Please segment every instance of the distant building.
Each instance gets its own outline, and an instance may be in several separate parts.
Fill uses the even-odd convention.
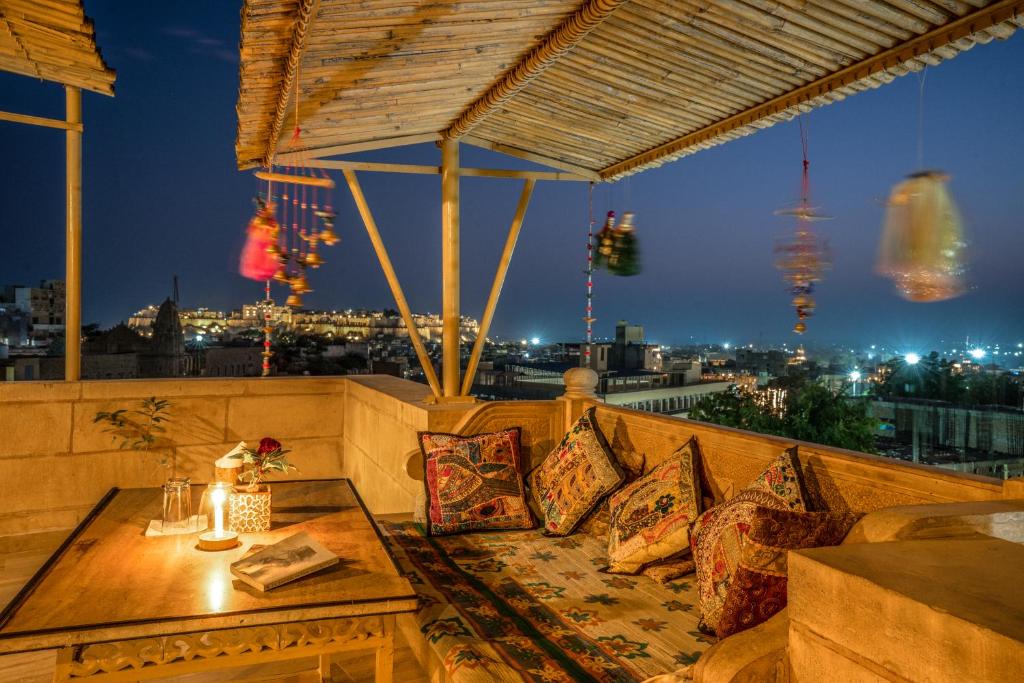
[[[16,347],[28,345],[30,341],[30,314],[9,303],[0,303],[0,343],[5,346]]]
[[[210,377],[256,377],[262,375],[262,347],[214,347],[206,350],[204,356],[204,375]]]
[[[736,350],[736,369],[739,373],[754,375],[765,375],[769,377],[781,377],[787,375],[790,358],[786,353],[780,350],[757,351],[741,348]]]
[[[0,299],[0,304],[7,308],[11,306],[29,315],[29,336],[31,340],[49,339],[63,334],[65,327],[65,315],[66,297],[65,282],[61,280],[43,280],[38,287],[19,285],[8,285],[4,287]]]
[[[83,345],[82,378],[87,379],[113,379],[167,377],[177,377],[189,374],[190,359],[186,352],[183,332],[175,303],[168,298],[158,309],[148,336],[144,336],[134,329],[122,323],[109,330],[95,335]]]

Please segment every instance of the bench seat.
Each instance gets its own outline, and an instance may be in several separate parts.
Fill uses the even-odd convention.
[[[443,537],[426,537],[417,522],[381,523],[383,531],[403,570],[409,575],[423,603],[415,622],[448,680],[459,683],[493,681],[639,681],[692,664],[716,640],[698,631],[699,610],[694,575],[663,585],[643,576],[627,576],[604,573],[606,547],[595,537],[581,533],[562,538],[545,537],[538,531],[482,532]]]

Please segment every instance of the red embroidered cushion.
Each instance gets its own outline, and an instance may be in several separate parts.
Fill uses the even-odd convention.
[[[716,632],[731,580],[739,561],[742,539],[758,506],[786,510],[806,511],[805,495],[799,470],[792,455],[787,451],[781,455],[747,487],[733,498],[704,512],[698,519],[689,536],[697,573],[698,591],[702,615],[701,626],[705,631]]]
[[[526,502],[522,473],[519,427],[502,431],[466,437],[450,434],[420,432],[419,439],[424,458],[426,497],[427,534],[442,535],[474,530],[515,529],[532,529],[535,524]]]
[[[787,557],[790,550],[838,545],[862,515],[857,513],[806,512],[757,507],[750,520],[749,528],[742,541],[739,562],[730,584],[716,631],[721,638],[745,630],[762,623],[785,607],[787,603]]]

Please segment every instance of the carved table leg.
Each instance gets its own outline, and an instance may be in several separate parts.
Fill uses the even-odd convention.
[[[333,679],[331,671],[331,663],[332,655],[329,653],[323,653],[319,655],[319,663],[318,670],[320,679],[322,683],[332,683],[334,679]]]
[[[395,625],[395,615],[382,616],[383,628],[383,639],[376,652],[375,683],[393,683]]]

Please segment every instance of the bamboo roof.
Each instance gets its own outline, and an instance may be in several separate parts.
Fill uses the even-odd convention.
[[[95,34],[92,20],[85,16],[82,0],[0,0],[0,69],[109,95],[114,95],[115,71],[106,65],[95,42]]]
[[[241,60],[236,153],[240,169],[288,158],[294,127],[294,95],[298,91],[302,149],[315,157],[451,138],[610,181],[738,137],[955,56],[977,44],[1008,37],[1024,23],[1024,0],[562,0],[246,0],[242,12]]]

